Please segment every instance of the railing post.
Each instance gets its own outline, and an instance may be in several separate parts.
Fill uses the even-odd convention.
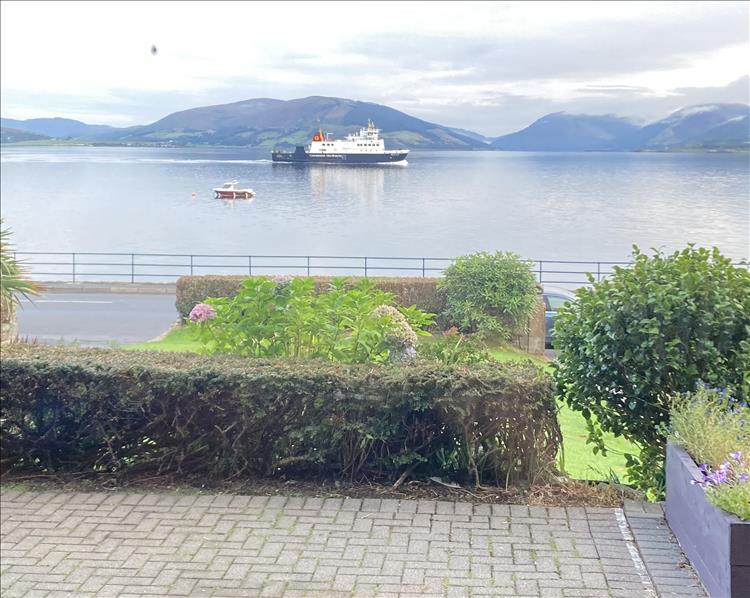
[[[135,267],[134,255],[135,254],[131,253],[131,283],[134,283],[135,271],[134,265]]]
[[[252,276],[252,256],[248,256],[248,275],[251,276]]]
[[[368,275],[368,259],[365,255],[364,260],[364,274],[366,278]]]
[[[597,282],[600,282],[601,278],[601,262],[597,262]]]
[[[192,276],[194,271],[193,266],[193,257],[194,257],[191,253],[190,258],[190,275]]]
[[[539,276],[539,283],[541,284],[543,281],[543,261],[541,260],[539,260],[539,272],[538,270]]]
[[[306,257],[307,265],[307,276],[310,276],[310,256],[308,256]]]
[[[421,258],[422,262],[422,277],[424,278],[426,275],[426,271],[425,262],[426,258],[422,257],[424,258]]]
[[[72,253],[72,282],[76,282],[76,264],[75,253]]]

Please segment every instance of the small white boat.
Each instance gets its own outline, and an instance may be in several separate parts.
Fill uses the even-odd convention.
[[[251,199],[255,194],[252,189],[240,189],[238,181],[234,180],[235,181],[226,182],[223,186],[213,189],[216,198],[227,199]]]

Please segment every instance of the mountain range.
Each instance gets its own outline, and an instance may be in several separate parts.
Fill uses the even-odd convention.
[[[75,120],[59,118],[43,118],[26,120],[0,119],[0,139],[3,143],[26,142],[37,143],[52,140],[80,140],[94,143],[176,145],[216,145],[272,147],[291,147],[305,144],[318,127],[338,137],[355,131],[372,119],[381,130],[388,147],[419,149],[488,149],[522,151],[650,151],[750,149],[750,106],[742,104],[707,104],[683,108],[658,121],[642,126],[615,115],[590,115],[561,112],[546,115],[518,132],[493,138],[469,131],[428,122],[383,105],[340,98],[314,96],[288,101],[264,98],[190,109],[173,113],[149,125],[124,128],[86,124]]]
[[[570,114],[563,112],[546,115],[521,131],[493,139],[490,144],[493,149],[523,151],[617,151],[656,150],[750,148],[750,107],[742,104],[707,104],[687,107],[674,112],[665,118],[645,126],[638,126],[626,119],[610,115],[600,116]]]

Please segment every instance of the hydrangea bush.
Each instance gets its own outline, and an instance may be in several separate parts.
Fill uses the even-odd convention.
[[[252,357],[282,357],[319,358],[350,363],[408,361],[416,356],[417,335],[429,335],[423,329],[434,323],[434,316],[415,307],[397,308],[393,306],[394,295],[381,290],[365,279],[353,286],[347,285],[344,279],[334,279],[327,290],[318,293],[313,279],[287,276],[270,278],[258,277],[247,279],[234,297],[210,298],[194,307],[190,313],[189,322],[208,353],[224,353]]]
[[[207,321],[216,317],[216,313],[213,308],[209,305],[204,303],[199,303],[192,309],[189,315],[189,321],[196,323],[203,322]]]

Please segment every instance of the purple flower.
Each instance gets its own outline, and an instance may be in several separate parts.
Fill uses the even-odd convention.
[[[738,462],[738,463],[742,461],[742,453],[741,451],[737,451],[729,454],[730,457],[736,462]]]
[[[204,322],[208,320],[212,319],[216,317],[216,313],[212,306],[204,303],[199,303],[192,309],[189,315],[189,319],[193,322]]]
[[[720,469],[712,473],[707,476],[706,480],[710,485],[717,486],[729,482],[728,471],[720,468]]]
[[[748,473],[744,473],[740,475],[738,479],[740,482],[744,482],[748,481],[749,478],[750,480],[750,475],[746,474]]]

